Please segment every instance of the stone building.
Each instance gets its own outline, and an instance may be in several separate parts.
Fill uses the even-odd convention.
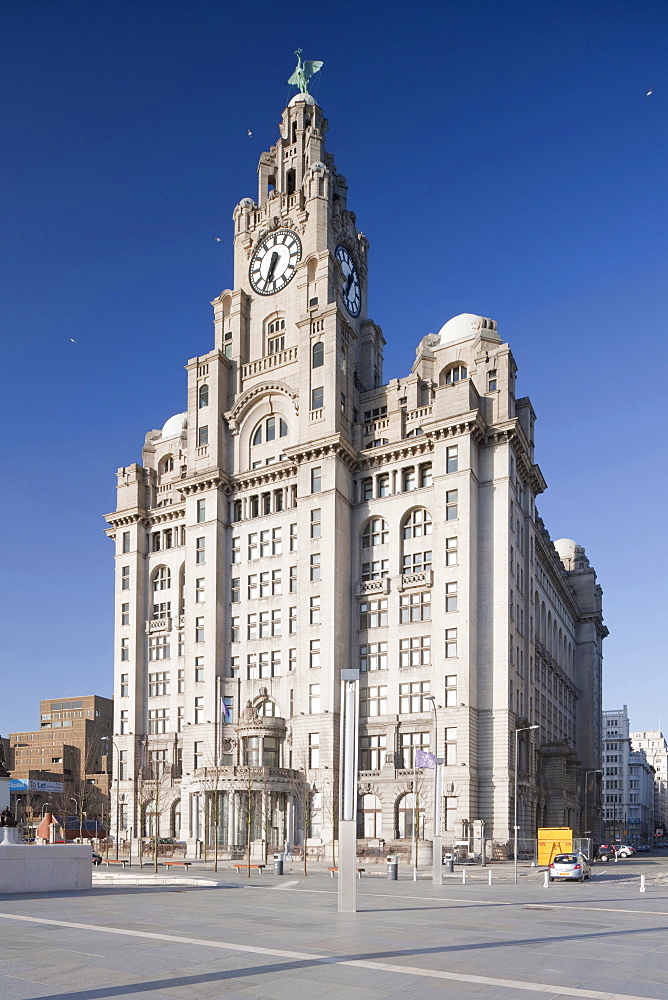
[[[515,731],[538,723],[540,729],[521,733],[518,765],[521,836],[533,836],[538,823],[578,825],[585,770],[600,767],[602,619],[600,589],[582,548],[569,540],[553,544],[534,507],[545,484],[534,457],[534,412],[528,397],[516,398],[516,363],[494,320],[465,312],[447,321],[437,334],[415,335],[416,359],[407,376],[383,381],[383,332],[367,314],[368,243],[347,203],[347,184],[325,147],[327,123],[312,96],[298,93],[284,110],[276,144],[260,157],[258,198],[243,198],[234,209],[234,283],[214,300],[214,348],[187,361],[187,408],[146,435],[141,464],[118,469],[117,510],[107,516],[116,559],[115,739],[120,753],[120,830],[160,834],[190,841],[218,839],[230,848],[249,839],[316,843],[332,839],[337,797],[340,669],[360,668],[359,834],[366,839],[410,840],[417,820],[421,837],[431,837],[431,771],[413,784],[416,749],[432,750],[445,758],[443,814],[445,840],[470,839],[476,822],[484,823],[485,836],[505,843],[512,834]]]
[[[650,761],[644,748],[634,748],[631,739],[627,706],[623,705],[622,709],[602,712],[603,744],[603,794],[604,836],[608,841],[620,841],[634,845],[653,842],[655,825],[655,769]]]
[[[654,769],[654,821],[655,825],[654,834],[660,829],[662,838],[668,823],[668,745],[664,736],[660,730],[654,731],[638,731],[630,732],[631,747],[635,751],[642,751],[647,761]]]

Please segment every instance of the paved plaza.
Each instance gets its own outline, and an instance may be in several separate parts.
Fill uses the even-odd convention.
[[[491,887],[481,869],[468,871],[467,885],[461,884],[461,870],[438,889],[425,876],[413,882],[408,871],[395,883],[367,873],[358,883],[358,913],[338,915],[336,883],[323,867],[304,878],[295,864],[282,878],[269,874],[248,878],[228,868],[215,874],[210,864],[194,864],[187,876],[170,876],[172,885],[131,885],[132,872],[114,874],[115,885],[97,883],[90,892],[0,897],[0,997],[4,1000],[102,1000],[168,997],[183,1000],[383,1000],[448,1000],[475,994],[485,1000],[542,997],[617,998],[668,998],[668,860],[645,858],[615,865],[597,866],[591,883],[543,886],[543,873],[524,869],[517,888],[508,869],[495,868]],[[647,875],[647,892],[639,893],[641,872]]]

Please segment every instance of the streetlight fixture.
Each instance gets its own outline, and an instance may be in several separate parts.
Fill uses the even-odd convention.
[[[49,802],[45,802],[42,806],[41,811],[41,818],[44,819],[45,812],[44,811],[48,806],[49,808],[51,804]]]
[[[119,793],[120,779],[120,752],[117,745],[112,737],[104,736],[100,738],[102,742],[110,742],[116,750],[117,754],[116,785],[116,825],[115,846],[116,860],[119,860],[119,801],[120,797]]]
[[[517,855],[518,851],[518,764],[519,742],[519,733],[527,731],[540,729],[538,723],[530,726],[515,729],[515,756],[514,779],[514,883],[517,884],[518,880],[518,859]]]
[[[424,695],[424,700],[430,702],[434,713],[434,790],[432,847],[433,859],[433,866],[432,881],[434,885],[442,885],[442,843],[441,820],[441,765],[444,759],[439,759],[437,751],[438,733],[437,708],[434,694]]]
[[[585,771],[584,805],[584,836],[587,837],[587,833],[592,831],[587,831],[588,815],[588,776],[591,774],[603,774],[603,769],[593,769]]]

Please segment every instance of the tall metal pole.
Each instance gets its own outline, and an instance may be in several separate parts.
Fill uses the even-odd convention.
[[[117,757],[116,782],[116,819],[115,850],[116,860],[119,860],[119,799],[120,777],[120,752],[118,747],[113,738],[104,736],[106,737],[101,737],[101,741],[106,742],[111,742],[113,747],[116,749]]]
[[[340,751],[342,763],[341,772],[339,835],[338,882],[338,912],[356,912],[356,833],[358,726],[359,696],[358,698],[359,669],[342,669],[341,674],[341,738]]]
[[[518,880],[518,782],[518,757],[519,733],[540,728],[538,723],[528,727],[516,728],[515,733],[514,790],[514,883],[517,884]]]
[[[601,774],[603,773],[602,769],[590,769],[585,772],[584,808],[584,827],[583,834],[586,839],[587,834],[593,832],[587,829],[588,825],[588,776],[591,774]]]

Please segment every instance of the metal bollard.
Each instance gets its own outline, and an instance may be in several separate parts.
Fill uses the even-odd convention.
[[[492,872],[490,869],[488,872],[488,885],[492,886]]]
[[[544,887],[549,887],[549,875],[547,871],[544,874]]]
[[[640,878],[640,892],[643,893],[646,891],[645,880],[645,875],[641,875]]]
[[[464,866],[462,869],[462,884],[465,885],[466,883],[466,869]]]

